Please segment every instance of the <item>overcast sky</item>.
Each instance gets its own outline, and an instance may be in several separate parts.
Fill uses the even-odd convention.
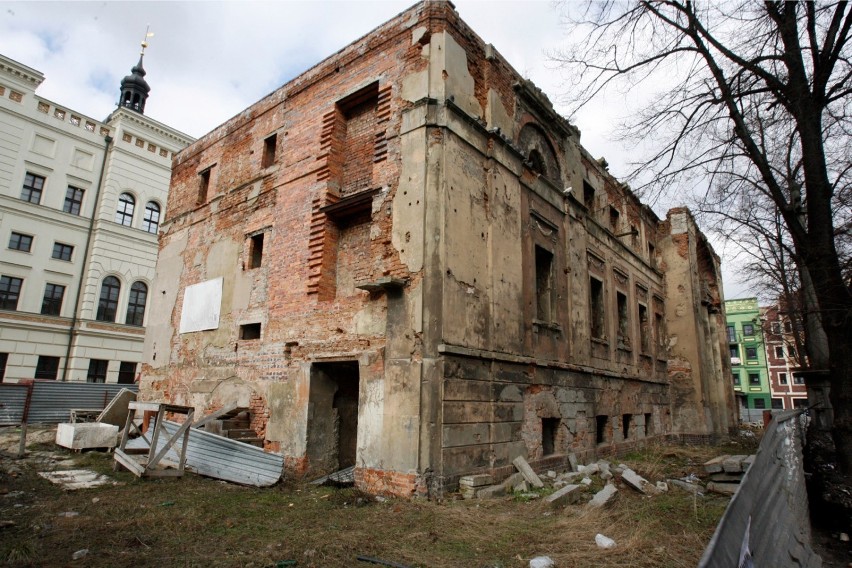
[[[153,33],[143,61],[151,91],[145,114],[194,137],[200,137],[311,66],[413,5],[413,0],[376,1],[167,2],[0,2],[0,53],[44,73],[46,79],[37,92],[40,96],[100,120],[116,108],[121,80],[138,60],[140,45],[148,25]],[[548,60],[547,52],[557,49],[564,36],[557,8],[549,1],[454,0],[458,13],[485,41],[492,44],[524,76],[537,84],[564,115],[568,109],[560,100],[571,89],[570,78],[563,77]],[[569,118],[582,130],[582,143],[594,157],[606,157],[615,176],[625,174],[632,152],[609,138],[628,105],[614,93],[611,99],[601,99]],[[742,288],[726,273],[726,298],[738,297]],[[664,218],[665,208],[656,207],[657,214]]]

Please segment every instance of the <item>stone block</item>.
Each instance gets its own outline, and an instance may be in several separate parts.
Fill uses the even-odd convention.
[[[623,481],[632,488],[644,494],[656,493],[656,488],[645,479],[637,474],[632,469],[628,468],[621,473],[622,482]]]
[[[703,488],[699,485],[680,480],[674,479],[668,480],[668,484],[674,486],[691,493],[696,494],[701,494]]]
[[[722,462],[724,472],[729,473],[738,473],[743,471],[743,461],[749,456],[743,455],[737,455],[733,456],[730,456]]]
[[[122,429],[125,426],[129,409],[129,403],[137,399],[136,393],[123,387],[115,396],[104,409],[97,418],[97,422],[115,425]]]
[[[578,461],[576,455],[572,452],[568,454],[568,458],[571,469],[571,471],[575,471],[574,472],[578,471]]]
[[[529,486],[528,481],[524,480],[519,483],[513,486],[513,492],[518,493],[525,493],[529,491]]]
[[[604,506],[610,502],[618,492],[617,487],[613,484],[607,484],[604,488],[597,492],[587,506],[594,508],[599,508]]]
[[[507,488],[503,484],[499,484],[476,490],[476,497],[480,499],[484,499],[503,496],[507,494]]]
[[[717,473],[723,471],[723,462],[730,456],[725,455],[719,456],[710,460],[704,464],[704,469],[706,473]]]
[[[733,483],[709,482],[707,485],[707,490],[713,492],[726,495],[733,495],[741,485]]]
[[[56,444],[69,449],[108,448],[113,448],[117,445],[118,425],[98,423],[65,423],[57,425]]]
[[[522,456],[517,456],[512,463],[532,486],[536,488],[542,488],[544,484],[528,463]]]
[[[582,486],[570,484],[572,485],[567,485],[545,498],[544,502],[554,507],[561,507],[570,504],[576,503],[580,498],[582,491]]]
[[[464,476],[459,479],[459,483],[460,487],[479,487],[493,484],[493,477],[489,474],[478,474],[474,475],[470,475]]]

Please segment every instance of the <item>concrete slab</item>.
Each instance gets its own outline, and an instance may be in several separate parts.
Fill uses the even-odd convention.
[[[582,491],[582,485],[567,485],[545,498],[544,502],[554,507],[560,507],[577,502],[580,498]]]
[[[625,484],[638,491],[644,494],[656,493],[656,489],[652,484],[629,468],[627,468],[622,472],[621,477]]]
[[[544,487],[544,484],[528,463],[522,456],[519,456],[513,460],[513,464],[524,477],[533,487],[538,488]]]
[[[737,490],[740,486],[739,484],[731,483],[709,482],[707,485],[707,490],[713,492],[721,494],[729,495],[733,495]]]
[[[743,464],[744,460],[749,456],[745,455],[734,455],[723,461],[723,471],[726,473],[739,473],[743,471]]]
[[[115,425],[122,429],[125,424],[129,410],[128,406],[130,402],[135,401],[137,397],[136,393],[128,389],[121,389],[104,409],[97,418],[97,422]]]
[[[722,455],[724,456],[719,456],[708,461],[704,464],[704,469],[706,473],[718,473],[723,471],[723,462],[731,456],[726,455]]]
[[[459,479],[459,485],[466,487],[479,487],[491,485],[493,484],[493,476],[489,474],[477,474],[475,475],[470,475],[464,476]]]
[[[669,479],[667,484],[674,486],[691,493],[696,494],[702,494],[703,490],[702,486],[684,481],[676,479]]]
[[[573,452],[568,454],[568,458],[571,470],[571,471],[576,472],[578,467],[578,461],[576,456]]]
[[[115,483],[111,478],[90,470],[77,469],[79,470],[70,470],[46,472],[39,472],[38,475],[57,485],[67,490],[75,490],[88,488]]]
[[[108,448],[113,448],[117,445],[118,431],[118,425],[96,423],[64,423],[58,425],[56,435],[56,444],[69,449]]]
[[[597,492],[587,506],[593,508],[599,508],[604,506],[610,502],[618,492],[617,487],[613,484],[607,484],[604,488]]]

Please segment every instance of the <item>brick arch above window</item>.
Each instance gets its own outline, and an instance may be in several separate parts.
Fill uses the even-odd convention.
[[[545,177],[554,183],[560,184],[562,179],[561,170],[556,152],[544,131],[536,124],[528,123],[521,130],[518,137],[518,145],[528,161],[528,166],[534,171]]]

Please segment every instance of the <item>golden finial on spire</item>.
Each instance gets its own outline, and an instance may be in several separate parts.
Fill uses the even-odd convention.
[[[149,31],[150,29],[150,25],[146,26],[146,31],[145,36],[142,42],[141,43],[141,47],[142,49],[140,54],[143,55],[145,50],[148,46],[148,38],[153,37],[154,33]]]

